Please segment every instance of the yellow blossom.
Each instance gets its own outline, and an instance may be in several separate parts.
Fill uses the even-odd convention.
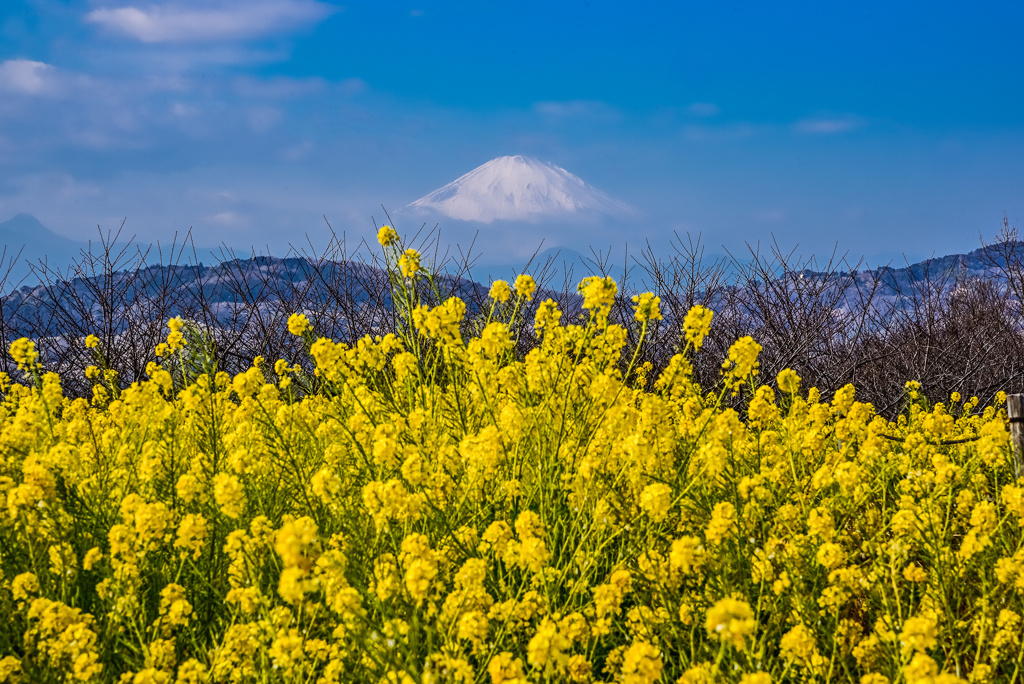
[[[633,297],[632,300],[635,306],[634,319],[641,323],[645,323],[652,320],[661,320],[662,316],[660,310],[660,297],[654,296],[653,293],[648,292]]]
[[[509,652],[503,651],[491,658],[487,668],[492,684],[527,684],[528,681],[523,670],[523,665],[521,660],[515,657]]]
[[[40,589],[36,575],[30,572],[26,572],[18,575],[13,579],[11,586],[12,595],[16,601],[26,601],[29,597],[38,593]]]
[[[645,487],[640,496],[640,507],[645,512],[656,522],[663,522],[667,516],[672,500],[672,492],[670,487],[663,483],[654,483]]]
[[[712,320],[714,314],[711,310],[697,304],[689,310],[684,319],[683,326],[685,340],[687,344],[692,346],[695,351],[699,351],[702,347],[704,338],[709,334]]]
[[[214,479],[214,498],[223,513],[229,517],[234,518],[240,517],[244,510],[246,503],[245,491],[241,482],[236,476],[225,473],[220,473]]]
[[[402,255],[399,259],[398,264],[403,277],[408,278],[414,278],[421,270],[420,260],[421,256],[417,250],[409,248]]]
[[[790,394],[796,394],[799,390],[801,379],[795,371],[787,368],[779,372],[777,376],[777,383],[780,391]]]
[[[772,679],[770,674],[766,672],[759,672],[755,673],[748,673],[741,676],[739,684],[772,684]]]
[[[414,533],[403,540],[401,546],[401,562],[405,570],[405,586],[410,596],[416,601],[421,601],[427,598],[430,589],[438,573],[438,563],[436,553],[430,548],[429,541],[425,535]]]
[[[705,531],[705,536],[710,543],[719,543],[733,534],[737,531],[737,517],[735,507],[729,502],[720,502],[713,508],[710,521]]]
[[[194,560],[198,559],[203,550],[208,532],[207,520],[201,514],[186,514],[179,524],[174,546],[182,550],[183,555],[191,555]]]
[[[591,276],[583,279],[577,289],[584,297],[583,308],[598,313],[606,310],[611,306],[618,291],[617,285],[612,278]]]
[[[379,244],[383,247],[387,247],[398,241],[399,237],[397,231],[389,225],[383,225],[378,232],[377,237]]]
[[[489,295],[491,299],[499,303],[505,303],[511,298],[511,289],[508,283],[503,280],[494,280],[490,288]]]
[[[92,569],[103,557],[101,550],[97,547],[93,547],[87,551],[87,552],[83,558],[83,568],[87,571]]]
[[[300,336],[306,331],[310,329],[311,325],[309,320],[304,314],[298,313],[293,313],[289,318],[287,323],[289,332],[293,335]]]
[[[817,552],[816,557],[819,563],[828,569],[832,570],[842,564],[845,560],[845,553],[840,545],[830,542],[826,542],[820,546]]]
[[[23,337],[12,342],[9,350],[11,356],[17,365],[19,369],[26,372],[37,367],[37,362],[39,354],[33,341]]]
[[[934,647],[937,642],[937,626],[934,619],[930,616],[923,615],[909,618],[904,622],[899,637],[901,646],[906,654],[917,651],[924,652]]]
[[[568,665],[569,656],[566,652],[571,645],[569,639],[559,632],[557,625],[549,619],[545,619],[529,642],[527,648],[528,662],[534,668],[538,668],[546,677],[565,672]]]
[[[21,674],[22,672],[21,661],[13,656],[7,655],[0,659],[0,683],[8,682],[11,684],[16,684],[21,681]]]
[[[624,684],[653,684],[661,679],[663,665],[660,651],[651,644],[644,642],[636,642],[629,646],[623,654],[622,667],[622,680]]]
[[[533,277],[527,274],[519,274],[515,280],[514,285],[517,295],[521,296],[531,302],[537,286]]]
[[[727,360],[723,364],[722,368],[728,382],[735,387],[747,378],[758,374],[758,356],[763,347],[749,336],[745,336],[736,341],[730,348]]]
[[[739,650],[745,649],[747,637],[752,636],[756,628],[756,623],[753,612],[749,604],[743,601],[731,598],[723,598],[717,602],[707,611],[705,625],[708,635],[729,643]]]
[[[549,331],[558,326],[562,313],[555,300],[547,299],[539,305],[535,314],[535,321],[534,328],[539,333],[545,330]]]
[[[812,631],[803,624],[798,624],[784,634],[780,641],[780,649],[784,657],[804,668],[813,674],[819,674],[827,662],[819,653],[816,640]]]

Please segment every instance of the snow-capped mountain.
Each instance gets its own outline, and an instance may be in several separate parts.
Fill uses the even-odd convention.
[[[410,209],[436,212],[451,219],[488,224],[498,221],[538,221],[569,217],[579,214],[595,214],[618,218],[638,218],[640,213],[628,205],[605,194],[564,169],[550,163],[519,155],[495,158],[409,205]]]

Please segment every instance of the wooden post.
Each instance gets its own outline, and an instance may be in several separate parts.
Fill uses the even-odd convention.
[[[1024,473],[1024,394],[1013,394],[1007,396],[1007,412],[1009,423],[1016,477],[1020,478]]]

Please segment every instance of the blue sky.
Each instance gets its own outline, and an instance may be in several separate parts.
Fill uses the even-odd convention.
[[[744,242],[771,242],[806,253],[839,250],[880,259],[905,252],[910,259],[977,248],[980,236],[994,238],[1004,214],[1024,228],[1024,54],[1018,44],[1024,13],[1020,2],[820,3],[648,3],[642,11],[625,2],[323,2],[316,0],[8,0],[0,5],[0,220],[28,211],[62,235],[82,239],[121,224],[144,240],[161,239],[191,226],[203,244],[266,245],[279,252],[308,232],[315,244],[325,239],[324,216],[350,236],[368,236],[383,206],[395,210],[496,156],[520,153],[553,162],[648,214],[646,239],[663,246],[674,231],[700,233],[712,249],[742,250]]]

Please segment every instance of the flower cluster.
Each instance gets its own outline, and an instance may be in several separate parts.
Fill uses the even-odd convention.
[[[828,398],[787,369],[777,375],[776,389],[759,383],[758,343],[745,337],[730,348],[719,387],[699,387],[688,370],[710,327],[712,311],[697,306],[685,316],[681,349],[661,376],[640,384],[623,350],[628,332],[603,316],[619,291],[611,278],[588,278],[581,288],[590,317],[566,325],[554,301],[537,302],[534,322],[541,342],[522,355],[503,315],[535,296],[536,282],[524,276],[492,286],[493,312],[483,321],[459,299],[411,300],[402,333],[341,343],[317,338],[301,313],[289,319],[289,330],[308,341],[311,359],[261,360],[233,378],[213,370],[175,379],[153,363],[149,379],[110,393],[104,403],[64,397],[57,374],[36,374],[38,383],[4,385],[0,417],[0,682],[148,682],[226,684],[255,682],[478,683],[569,681],[577,684],[677,682],[997,682],[1018,679],[1024,657],[1024,481],[1014,473],[1005,409],[958,396],[930,407],[918,394],[897,421],[885,420],[848,385]],[[429,280],[415,252],[400,253],[398,233],[385,226],[377,238],[396,258],[393,282],[410,288]],[[640,331],[661,316],[658,297],[646,293],[633,302]],[[9,352],[25,370],[39,367],[32,341],[18,340]],[[185,346],[182,320],[172,318],[162,354],[174,354]],[[286,382],[310,366],[315,383],[300,394]],[[749,388],[727,408],[727,395]]]

